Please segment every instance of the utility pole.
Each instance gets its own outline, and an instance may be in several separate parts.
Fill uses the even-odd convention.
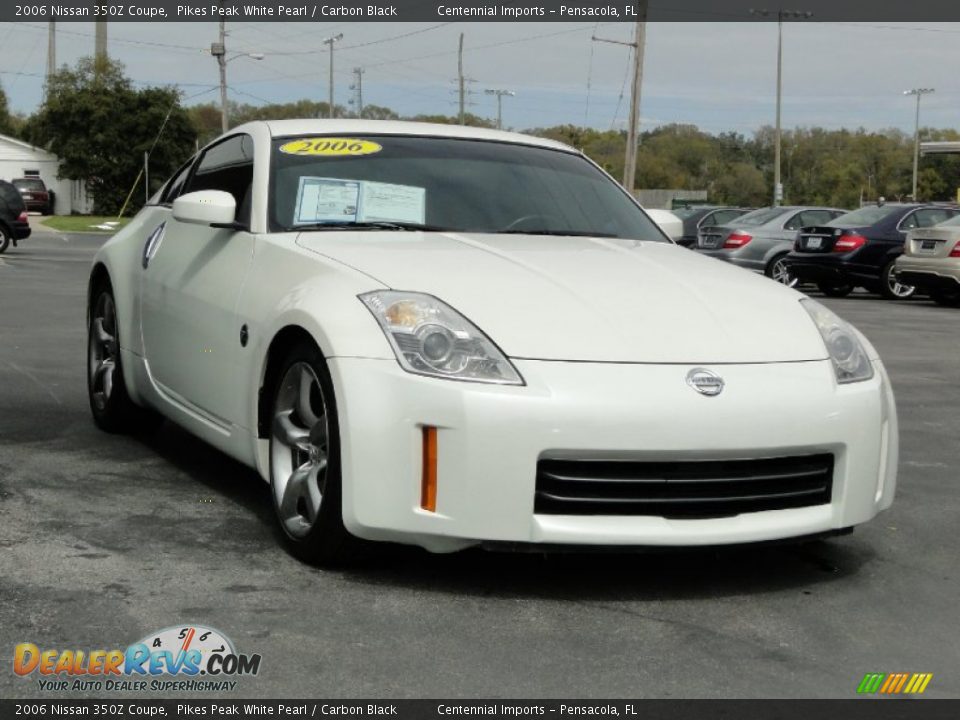
[[[495,95],[497,99],[497,130],[502,129],[502,98],[506,96],[511,97],[515,96],[515,92],[510,90],[502,89],[486,89],[485,93],[489,95]]]
[[[356,67],[352,70],[355,76],[355,81],[349,88],[354,91],[354,97],[349,101],[355,108],[357,118],[362,118],[363,106],[362,83],[362,77],[365,71],[361,67]]]
[[[328,118],[334,118],[334,43],[342,39],[342,33],[322,40],[322,44],[329,45],[330,50],[329,71],[328,113]]]
[[[776,11],[778,24],[777,64],[775,132],[774,165],[774,182],[773,205],[780,206],[783,199],[783,186],[781,180],[781,141],[782,137],[781,120],[782,86],[782,29],[784,19],[791,20],[809,19],[814,14],[810,11],[786,10],[780,9]],[[771,16],[773,12],[766,9],[750,9],[750,13],[757,16],[766,17]]]
[[[97,63],[104,63],[107,58],[107,21],[95,21],[95,59]]]
[[[632,196],[634,191],[636,171],[636,161],[639,138],[640,106],[645,48],[647,8],[648,0],[637,0],[635,32],[633,42],[626,42],[595,37],[591,40],[627,46],[633,48],[633,59],[634,63],[631,90],[631,101],[627,132],[623,186]]]
[[[905,95],[916,95],[916,101],[915,127],[914,140],[913,166],[912,187],[912,200],[917,203],[918,183],[918,165],[920,148],[919,139],[919,127],[920,105],[921,97],[925,94],[930,94],[936,91],[932,88],[916,88],[902,92]]]
[[[458,58],[458,74],[459,96],[459,125],[465,125],[465,80],[463,70],[463,55],[464,33],[460,33],[459,39]]]
[[[227,61],[226,57],[225,40],[226,33],[225,28],[225,20],[221,18],[219,22],[219,37],[218,42],[212,43],[210,52],[217,60],[219,68],[220,95],[221,103],[221,120],[222,132],[225,133],[229,130],[229,113],[227,93],[227,86],[226,69]]]
[[[52,76],[56,71],[56,36],[55,21],[48,21],[48,44],[47,63],[44,90],[44,99],[46,99]]]

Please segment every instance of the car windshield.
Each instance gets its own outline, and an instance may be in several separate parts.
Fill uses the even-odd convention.
[[[863,227],[873,225],[894,213],[903,209],[903,206],[892,205],[872,206],[867,206],[840,216],[826,224],[837,227]]]
[[[12,181],[15,187],[16,187],[20,190],[24,190],[39,191],[44,190],[44,185],[41,180],[28,178],[26,179],[17,179]]]
[[[783,215],[788,211],[783,208],[762,208],[750,212],[735,218],[735,223],[739,226],[757,226],[765,224]]]
[[[509,143],[429,137],[367,136],[340,137],[291,136],[274,141],[268,218],[271,231],[342,229],[426,229],[468,232],[599,236],[669,242],[658,228],[616,183],[581,156],[569,152]]]

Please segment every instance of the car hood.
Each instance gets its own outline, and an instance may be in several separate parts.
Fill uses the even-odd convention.
[[[475,323],[511,357],[554,360],[665,363],[752,363],[818,360],[828,356],[816,327],[798,301],[801,295],[765,278],[668,243],[576,237],[404,232],[322,232],[301,233],[298,245],[356,269],[392,289],[424,292],[443,300]]]

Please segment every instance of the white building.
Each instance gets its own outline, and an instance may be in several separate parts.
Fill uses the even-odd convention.
[[[47,187],[55,193],[55,214],[62,215],[75,213],[86,214],[91,213],[93,202],[86,191],[84,182],[58,178],[60,160],[56,155],[12,137],[0,135],[0,179],[9,181],[15,178],[38,177],[43,180]]]

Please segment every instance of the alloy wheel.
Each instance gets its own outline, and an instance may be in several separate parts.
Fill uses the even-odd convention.
[[[887,284],[892,295],[897,298],[909,298],[916,292],[916,287],[903,284],[898,281],[891,265],[887,273]]]
[[[278,388],[272,416],[270,454],[272,486],[278,514],[286,531],[294,538],[302,538],[308,534],[319,516],[326,483],[329,461],[327,406],[319,380],[313,368],[307,362],[296,362],[286,371]]]
[[[783,257],[775,261],[771,269],[771,278],[776,281],[789,287],[793,287],[797,285],[798,279],[790,274],[788,267]]]
[[[89,385],[92,399],[99,410],[104,410],[114,391],[114,380],[116,372],[119,352],[115,306],[112,296],[105,292],[98,297],[91,319],[88,359]]]

